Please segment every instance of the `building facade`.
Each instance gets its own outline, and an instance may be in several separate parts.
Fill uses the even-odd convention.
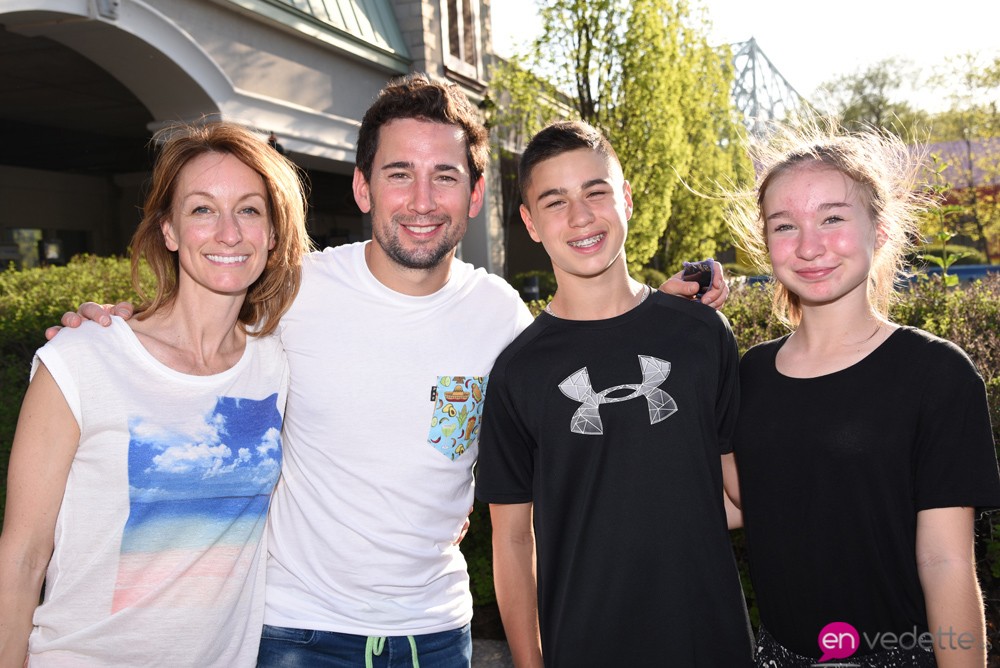
[[[491,55],[489,0],[0,0],[0,213],[0,263],[14,260],[25,266],[46,262],[59,263],[78,253],[123,254],[139,219],[142,193],[151,163],[150,139],[155,131],[173,122],[217,118],[240,122],[267,136],[272,133],[287,155],[307,172],[311,185],[309,231],[320,247],[370,238],[370,224],[354,204],[351,187],[357,131],[362,114],[390,78],[416,70],[458,84],[475,104],[484,99]],[[459,252],[465,260],[494,271],[504,266],[499,209],[493,196],[472,224]]]

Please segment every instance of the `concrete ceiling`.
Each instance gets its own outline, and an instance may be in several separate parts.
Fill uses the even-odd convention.
[[[132,93],[104,70],[68,47],[42,36],[29,37],[11,32],[0,24],[0,164],[56,171],[93,174],[121,173],[147,171],[151,162],[147,145],[150,135],[148,126],[153,117]]]

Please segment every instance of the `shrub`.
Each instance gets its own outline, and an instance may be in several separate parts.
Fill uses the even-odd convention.
[[[773,291],[773,282],[761,282],[732,289],[730,296],[722,311],[729,320],[736,338],[741,356],[749,348],[758,343],[776,338],[788,333],[787,329],[771,316],[771,306]]]
[[[28,375],[28,367],[20,357],[10,355],[0,356],[0,488],[5,496],[7,475],[7,467],[10,449],[22,399],[27,385]],[[2,527],[3,510],[5,506],[5,498],[0,499],[0,527]]]
[[[12,268],[0,273],[0,351],[21,355],[29,360],[35,349],[44,343],[44,331],[48,326],[56,325],[64,312],[74,310],[84,301],[107,303],[137,299],[131,288],[129,260],[123,258],[83,255],[74,257],[67,265],[17,270]]]
[[[636,271],[631,273],[633,279],[654,288],[659,288],[669,277],[663,272],[652,267],[644,267]]]
[[[107,303],[137,299],[131,288],[130,265],[126,258],[84,256],[73,257],[67,265],[16,270],[12,266],[0,273],[0,475],[0,529],[6,497],[7,465],[18,413],[27,386],[30,364],[35,350],[45,343],[44,332],[47,327],[58,324],[63,312],[75,310],[84,301]],[[147,275],[144,280],[152,284],[151,278]]]
[[[913,284],[893,310],[893,319],[902,324],[918,327],[954,342],[969,353],[985,376],[992,377],[1000,372],[1000,292],[1000,274],[994,273],[981,280],[974,281],[958,290],[945,288],[940,275],[920,276]]]
[[[476,500],[473,512],[470,516],[470,528],[460,547],[466,559],[470,575],[470,583],[474,605],[479,606],[493,603],[496,599],[493,586],[492,569],[492,529],[488,505]]]
[[[533,316],[537,317],[545,308],[549,301],[545,299],[538,299],[536,300],[527,301],[526,305]]]
[[[737,261],[732,262],[724,262],[723,265],[726,277],[731,280],[736,277],[756,276],[762,272],[757,267]]]
[[[929,264],[921,256],[928,255],[940,258],[951,255],[956,258],[954,264],[959,265],[977,265],[986,263],[986,259],[983,253],[975,247],[957,244],[947,244],[943,247],[941,243],[929,243],[918,248],[915,252],[910,254],[907,259],[908,263],[918,267]]]

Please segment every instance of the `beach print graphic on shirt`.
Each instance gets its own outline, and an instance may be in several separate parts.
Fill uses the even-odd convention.
[[[483,402],[488,377],[480,376],[440,376],[431,393],[431,399],[434,405],[428,438],[428,443],[451,460],[455,460],[474,446],[478,440]]]
[[[639,355],[638,359],[643,381],[639,383],[617,385],[596,393],[591,384],[587,367],[581,368],[562,381],[558,386],[564,395],[582,405],[572,415],[570,428],[573,433],[588,435],[600,435],[604,434],[600,411],[600,405],[622,402],[644,397],[648,405],[649,421],[650,425],[661,422],[677,411],[677,405],[673,398],[658,387],[667,379],[672,364],[654,357]],[[616,396],[610,395],[630,389],[628,394]]]
[[[250,562],[258,549],[271,493],[279,475],[281,459],[281,416],[277,408],[277,393],[261,400],[220,397],[200,415],[161,414],[131,417],[128,462],[130,508],[123,534],[112,612],[131,607],[199,608],[209,606],[230,588],[240,588],[245,583],[230,578],[240,560]]]

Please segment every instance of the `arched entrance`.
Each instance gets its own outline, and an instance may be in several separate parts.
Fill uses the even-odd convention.
[[[104,254],[122,253],[139,217],[140,190],[150,167],[149,137],[161,124],[174,120],[188,120],[219,111],[206,89],[177,62],[184,53],[200,77],[217,90],[225,88],[225,78],[197,46],[187,43],[174,24],[147,8],[129,3],[129,15],[111,19],[78,13],[98,4],[61,1],[40,2],[7,4],[0,16],[0,181],[0,264],[13,260],[24,266],[63,262],[80,251]],[[156,43],[170,47],[168,58]]]

